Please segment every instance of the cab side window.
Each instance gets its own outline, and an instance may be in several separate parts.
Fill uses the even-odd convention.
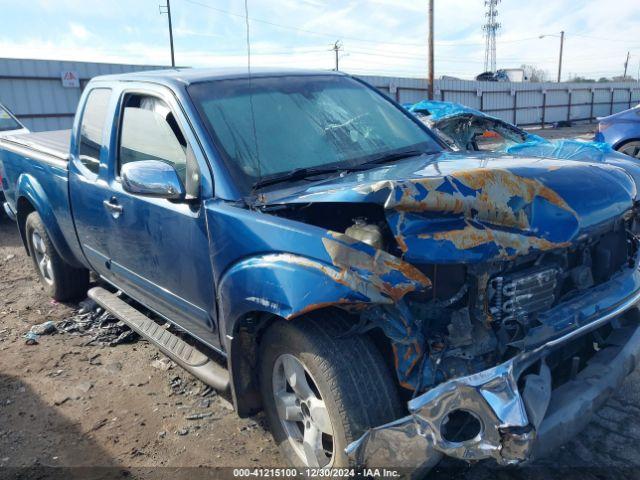
[[[187,142],[172,112],[166,103],[160,99],[152,96],[134,94],[130,94],[125,97],[122,118],[119,151],[118,175],[123,165],[132,162],[148,160],[158,160],[169,164],[174,167],[184,184],[186,180],[189,149]]]
[[[100,152],[104,128],[107,120],[108,108],[112,90],[104,88],[97,88],[90,92],[85,105],[80,128],[79,149],[79,159],[83,166],[92,173],[97,175],[99,171],[100,157]]]

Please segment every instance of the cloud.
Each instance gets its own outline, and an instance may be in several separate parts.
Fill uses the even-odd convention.
[[[71,22],[69,25],[69,30],[72,36],[80,40],[85,40],[89,38],[91,34],[83,25],[76,23]]]

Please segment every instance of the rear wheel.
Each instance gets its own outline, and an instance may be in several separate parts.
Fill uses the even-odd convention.
[[[622,145],[622,146],[618,147],[617,151],[638,159],[640,159],[640,141],[632,141]]]
[[[74,268],[67,264],[60,256],[53,245],[41,219],[37,212],[33,212],[28,215],[25,224],[25,233],[29,252],[44,287],[48,295],[59,301],[63,301],[75,299],[85,296],[89,281],[89,270]]]
[[[348,444],[357,439],[368,429],[388,422],[402,416],[403,411],[392,375],[377,349],[367,337],[360,336],[340,337],[351,325],[341,316],[320,314],[289,322],[282,320],[272,325],[262,338],[260,350],[260,382],[264,408],[274,437],[286,459],[294,466],[323,467],[346,467],[351,464],[344,451]]]

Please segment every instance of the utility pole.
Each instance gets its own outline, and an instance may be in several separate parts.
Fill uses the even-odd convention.
[[[429,0],[428,15],[428,22],[429,26],[428,37],[428,99],[433,101],[434,91],[434,0]]]
[[[335,71],[339,71],[339,53],[342,49],[342,42],[338,39],[334,44],[331,49],[335,52]]]
[[[166,13],[168,16],[169,35],[170,43],[171,59],[171,63],[172,67],[175,67],[174,47],[173,38],[172,25],[172,21],[170,5],[170,0],[166,0],[166,5],[160,5],[159,8],[160,14]],[[163,8],[166,8],[166,11],[163,11]]]
[[[627,70],[630,54],[629,50],[627,53],[626,59],[624,65],[624,70],[623,79],[626,78],[627,74]]]
[[[559,56],[558,73],[557,82],[560,83],[561,81],[562,60],[563,55],[564,31],[560,31],[560,45]]]

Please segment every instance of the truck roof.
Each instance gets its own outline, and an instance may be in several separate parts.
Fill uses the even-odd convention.
[[[160,70],[152,70],[100,76],[95,77],[93,81],[151,81],[161,83],[179,83],[185,85],[216,80],[250,78],[246,67],[218,68],[184,68],[180,67]],[[339,72],[324,70],[282,69],[261,67],[251,69],[251,77],[295,76],[306,75],[310,76],[319,75],[345,75]]]

